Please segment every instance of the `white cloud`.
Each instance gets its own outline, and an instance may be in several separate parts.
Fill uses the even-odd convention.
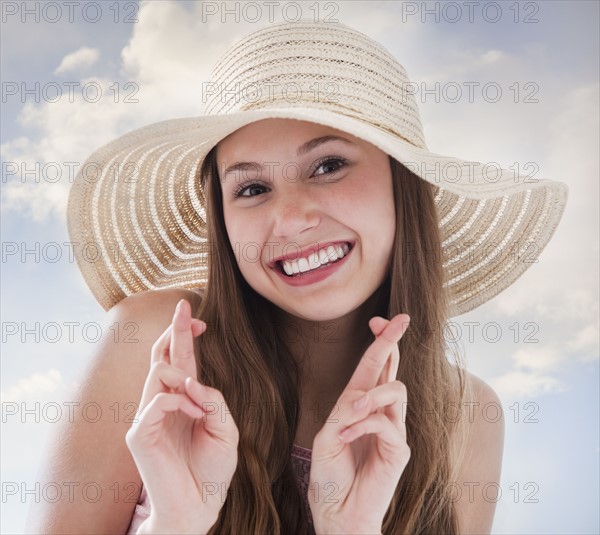
[[[210,70],[216,59],[236,38],[248,33],[248,29],[224,30],[219,18],[205,24],[197,14],[191,15],[181,3],[147,2],[141,5],[131,39],[122,52],[121,73],[113,79],[95,77],[81,78],[71,97],[65,87],[62,97],[55,102],[25,103],[17,119],[27,134],[8,141],[1,146],[4,161],[10,165],[10,175],[3,187],[2,212],[17,211],[40,223],[51,216],[64,217],[70,187],[76,171],[95,149],[124,133],[146,124],[176,117],[201,115],[203,107],[200,83],[208,79]],[[64,58],[59,69],[70,70],[87,62],[92,65],[95,53],[82,49]],[[91,90],[88,95],[82,90],[87,83]],[[54,180],[58,170],[60,179]]]
[[[584,326],[578,330],[573,334],[572,338],[567,341],[567,346],[570,350],[580,352],[582,355],[582,361],[593,361],[599,359],[599,338],[600,338],[598,325],[597,321]]]
[[[191,14],[180,2],[148,2],[142,4],[138,15],[139,21],[135,26],[131,39],[121,52],[122,68],[125,78],[139,83],[144,96],[143,107],[140,111],[150,121],[182,116],[194,116],[203,113],[202,84],[209,79],[211,70],[218,59],[234,42],[261,26],[242,22],[235,24],[222,24],[219,17],[207,17],[203,23],[200,3],[188,6],[195,11]]]
[[[2,209],[7,210],[10,206],[10,210],[17,211],[30,217],[33,222],[40,223],[47,221],[49,217],[54,216],[59,217],[66,212],[67,202],[69,187],[63,184],[26,183],[14,182],[8,184],[3,188]],[[64,173],[68,172],[65,168]]]
[[[599,84],[575,87],[559,100],[560,106],[545,121],[547,128],[540,132],[536,146],[543,146],[543,157],[537,160],[540,170],[538,174],[541,178],[550,178],[566,182],[569,187],[569,196],[563,217],[552,239],[537,261],[515,283],[511,289],[498,295],[493,302],[498,313],[514,316],[524,314],[572,327],[568,333],[572,333],[581,328],[581,322],[598,321],[598,198],[599,194],[597,178],[600,172],[597,147],[600,143],[598,130],[599,98]],[[572,320],[578,320],[577,325],[571,325]]]
[[[483,64],[489,64],[496,63],[506,57],[506,55],[504,52],[497,50],[490,50],[482,54],[480,61]]]
[[[512,356],[513,369],[490,381],[492,385],[500,396],[506,399],[521,398],[532,398],[542,394],[553,392],[555,393],[563,391],[564,387],[561,381],[555,377],[563,366],[568,360],[569,356],[565,351],[549,345],[530,345],[523,347],[515,352]]]
[[[551,372],[557,370],[561,363],[567,359],[566,355],[560,353],[555,347],[541,346],[529,347],[516,351],[512,357],[516,367],[522,369],[529,369],[534,372],[539,373]]]
[[[10,174],[3,186],[2,211],[17,211],[28,216],[34,221],[41,222],[51,216],[64,217],[69,190],[76,172],[92,151],[122,133],[123,124],[132,124],[136,113],[136,103],[125,102],[125,97],[129,94],[121,90],[115,103],[115,92],[109,87],[115,83],[109,79],[87,78],[81,80],[80,87],[87,85],[94,90],[85,95],[82,91],[75,92],[71,103],[66,95],[56,102],[46,102],[38,104],[28,103],[24,106],[19,117],[20,123],[32,133],[4,143],[1,147],[4,169],[10,169]]]
[[[36,373],[29,377],[21,379],[1,392],[2,403],[12,402],[39,401],[46,399],[51,395],[56,394],[63,386],[63,379],[59,371],[55,369],[51,369],[44,373]]]
[[[549,289],[545,299],[531,305],[525,304],[518,314],[507,315],[515,320],[514,325],[519,325],[519,349],[512,354],[510,368],[490,381],[500,396],[513,397],[533,397],[546,393],[563,391],[565,386],[559,378],[563,372],[573,365],[591,363],[599,359],[598,343],[598,304],[594,295],[580,290],[567,294],[563,301],[554,302]],[[536,343],[525,343],[526,339]],[[528,309],[532,315],[526,315]]]
[[[559,377],[573,359],[574,351],[582,348],[586,351],[577,360],[584,362],[589,362],[597,359],[597,353],[588,350],[597,342],[598,329],[592,325],[583,328],[565,343],[524,344],[511,355],[512,368],[499,376],[490,380],[490,384],[495,388],[498,394],[506,399],[519,398],[532,398],[547,393],[557,393],[565,390],[565,386]],[[538,332],[537,337],[541,336]]]
[[[54,74],[63,74],[69,72],[87,68],[93,65],[100,58],[100,52],[97,48],[82,47],[76,51],[66,55],[62,60],[59,66],[55,69]]]
[[[513,399],[517,398],[524,399],[530,399],[546,393],[558,393],[565,389],[558,379],[547,375],[540,375],[534,372],[528,371],[511,371],[495,379],[489,381],[490,384],[501,398],[506,399]]]
[[[36,477],[35,469],[44,469],[43,463],[48,462],[47,452],[50,438],[55,439],[61,427],[69,424],[78,408],[69,398],[77,386],[74,382],[69,384],[60,372],[53,368],[45,372],[37,373],[25,378],[19,379],[2,391],[2,450],[4,459],[10,459],[10,463],[3,467],[3,472],[14,477],[19,474],[17,481],[28,479],[33,482]]]

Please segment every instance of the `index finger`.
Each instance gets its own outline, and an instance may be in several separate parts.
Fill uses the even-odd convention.
[[[382,373],[378,380],[377,386],[387,383],[396,379],[399,366],[399,353],[397,344],[395,343],[387,360]],[[385,328],[385,326],[389,324],[389,320],[381,317],[375,317],[370,320],[369,325],[374,335],[379,336]]]
[[[197,370],[194,349],[194,345],[192,329],[191,307],[187,300],[181,299],[178,304],[175,311],[172,324],[169,355],[171,365],[183,371],[195,379],[197,376]]]
[[[388,358],[398,343],[408,326],[410,318],[407,314],[399,314],[390,320],[389,322],[368,348],[361,359],[352,376],[348,384],[347,388],[359,390],[369,390],[376,386]]]

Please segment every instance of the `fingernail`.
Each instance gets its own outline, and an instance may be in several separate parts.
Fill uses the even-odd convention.
[[[368,400],[368,394],[365,394],[360,398],[356,400],[355,401],[353,405],[355,411],[356,410],[357,411],[362,409],[367,406]]]

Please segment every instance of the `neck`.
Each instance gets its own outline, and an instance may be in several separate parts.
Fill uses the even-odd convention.
[[[356,309],[337,319],[319,322],[307,320],[287,315],[286,320],[288,327],[288,341],[291,352],[298,365],[300,375],[301,403],[308,410],[312,411],[318,408],[320,417],[326,417],[351,377],[364,352],[374,339],[368,323],[373,316],[385,313],[385,307],[382,303],[382,294],[388,295],[381,287],[364,303]]]

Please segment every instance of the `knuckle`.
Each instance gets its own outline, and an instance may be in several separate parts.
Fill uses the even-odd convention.
[[[390,344],[395,344],[397,343],[397,339],[391,335],[385,330],[380,335],[382,339],[383,339]]]
[[[221,391],[218,389],[205,385],[201,385],[205,388],[211,399],[211,401],[214,401],[224,405],[228,407],[228,406]]]
[[[364,356],[363,360],[364,366],[374,369],[378,370],[381,366],[381,364],[377,355],[373,353],[368,353]]]
[[[155,374],[159,374],[165,370],[170,367],[166,362],[162,361],[156,361],[151,364],[150,369],[150,373]]]
[[[163,344],[163,340],[164,332],[160,337],[155,340],[152,346],[152,350],[157,350],[161,348]]]
[[[176,356],[181,359],[193,359],[194,357],[194,353],[193,349],[189,348],[187,348],[187,349],[179,351]]]
[[[317,449],[321,447],[322,444],[326,437],[325,438],[324,432],[324,428],[322,428],[315,436],[313,440],[313,449],[317,448]]]
[[[161,392],[156,394],[151,402],[152,405],[162,407],[168,402],[172,395],[165,392]]]
[[[340,396],[336,405],[340,405],[344,406],[349,404],[353,402],[354,400],[359,398],[364,392],[357,390],[353,390],[349,391],[344,391]],[[333,408],[332,411],[333,413]]]
[[[390,422],[389,418],[384,414],[382,413],[375,413],[373,416],[373,420],[377,422],[379,425],[383,426],[387,426]]]
[[[125,437],[125,441],[127,446],[131,448],[135,446],[137,437],[136,430],[133,426],[126,432]]]
[[[154,342],[152,346],[151,351],[152,356],[157,356],[162,354],[162,344],[160,339],[159,339]]]
[[[152,362],[148,375],[148,380],[155,382],[160,380],[160,378],[164,376],[170,366],[163,361]]]
[[[394,380],[393,382],[393,386],[396,391],[403,397],[406,398],[407,396],[407,389],[405,384],[399,380]]]

